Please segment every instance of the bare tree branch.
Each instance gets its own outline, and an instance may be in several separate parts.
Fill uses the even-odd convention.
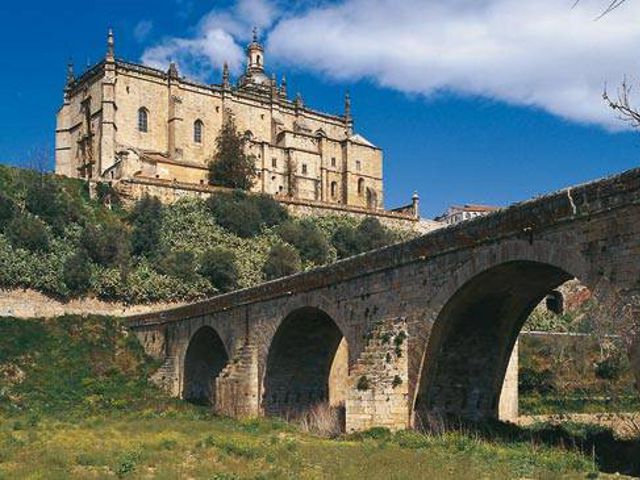
[[[640,111],[631,104],[630,95],[631,97],[632,87],[628,84],[626,76],[617,91],[616,99],[611,99],[607,91],[606,84],[605,86],[602,97],[609,107],[614,110],[622,121],[629,122],[635,128],[640,128]]]
[[[600,15],[597,16],[595,20],[598,20],[610,13],[619,7],[628,0],[609,0],[609,4],[607,6]],[[581,0],[575,0],[571,8],[575,8],[579,4]]]

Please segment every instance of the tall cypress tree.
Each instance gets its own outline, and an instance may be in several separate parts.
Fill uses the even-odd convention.
[[[245,154],[245,148],[246,139],[238,133],[234,120],[230,117],[226,119],[216,140],[217,151],[209,165],[209,183],[212,185],[245,190],[249,190],[257,173],[255,165],[255,157]]]

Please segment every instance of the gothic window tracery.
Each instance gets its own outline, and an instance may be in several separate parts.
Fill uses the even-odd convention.
[[[148,111],[145,107],[141,107],[138,111],[138,130],[143,133],[149,132],[148,131]]]
[[[203,139],[203,129],[204,125],[202,121],[198,119],[194,123],[194,142],[199,144],[202,143]]]

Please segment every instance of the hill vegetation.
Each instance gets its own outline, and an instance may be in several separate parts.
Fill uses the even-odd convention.
[[[367,218],[362,221],[343,216],[301,219],[291,218],[283,207],[269,196],[248,194],[239,190],[217,193],[207,199],[185,198],[167,207],[154,198],[144,197],[130,209],[124,209],[115,202],[114,192],[105,184],[98,185],[96,199],[90,199],[87,184],[83,181],[40,174],[34,171],[0,166],[0,288],[28,287],[62,299],[87,295],[107,300],[141,303],[161,301],[194,300],[217,293],[255,285],[266,280],[290,274],[393,243],[410,236],[408,232],[390,231],[374,218]],[[106,198],[112,205],[111,209],[104,205]]]

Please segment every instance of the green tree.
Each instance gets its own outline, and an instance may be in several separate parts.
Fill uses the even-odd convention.
[[[224,292],[233,290],[237,288],[239,275],[236,265],[236,258],[234,252],[228,249],[221,247],[215,247],[205,252],[202,256],[199,270],[201,275],[209,280],[214,287],[219,290]]]
[[[219,134],[216,140],[216,152],[212,160],[209,165],[209,183],[213,185],[237,189],[246,190],[250,189],[257,173],[255,165],[255,157],[245,154],[245,147],[246,139],[238,133],[234,120],[229,117],[223,124]]]
[[[15,203],[12,199],[0,192],[0,233],[9,224],[16,214],[17,210]]]
[[[367,217],[355,228],[348,226],[343,226],[337,229],[332,237],[332,243],[336,249],[339,258],[345,258],[392,244],[397,240],[396,235],[391,231],[382,225],[378,219],[374,217]]]
[[[35,252],[45,252],[49,250],[49,236],[45,224],[38,218],[28,215],[23,214],[15,217],[8,225],[5,233],[9,241],[14,248],[23,248]]]
[[[300,256],[296,249],[289,245],[285,244],[276,244],[271,248],[266,262],[263,268],[263,272],[268,280],[274,279],[294,274],[301,270],[301,261]]]
[[[289,216],[287,210],[277,201],[273,199],[270,195],[262,194],[248,196],[252,203],[256,206],[260,213],[261,217],[261,221],[265,226],[270,227],[278,225],[288,220]]]
[[[318,226],[308,219],[298,221],[291,221],[287,222],[280,227],[279,232],[280,237],[286,242],[294,246],[300,253],[302,259],[318,264],[323,264],[327,262],[329,255],[329,244],[325,236]]]
[[[158,263],[158,270],[162,273],[179,279],[189,283],[195,281],[196,271],[196,262],[194,254],[192,252],[184,250],[179,250],[175,251],[170,251],[162,255]]]
[[[110,221],[98,226],[88,225],[83,232],[80,241],[80,245],[85,250],[92,261],[99,265],[106,267],[121,267],[129,264],[130,252],[130,240],[127,232],[123,225],[115,221]]]
[[[26,191],[25,205],[27,210],[37,216],[52,227],[56,233],[62,233],[67,224],[79,219],[80,214],[69,196],[55,179],[45,176],[41,176],[39,180],[30,182]]]
[[[346,225],[344,225],[337,228],[332,237],[331,241],[336,250],[337,254],[340,259],[349,257],[361,253],[361,246],[359,243],[359,236],[356,228]]]
[[[158,198],[146,195],[137,201],[129,217],[132,228],[131,240],[132,254],[149,257],[153,257],[158,251],[163,218],[163,208],[162,204]]]
[[[246,238],[257,235],[260,231],[264,223],[259,207],[250,198],[247,194],[242,191],[238,190],[231,193],[218,193],[211,196],[207,202],[209,208],[220,226],[239,236]]]
[[[366,217],[360,224],[357,229],[362,251],[368,251],[386,246],[395,242],[395,237],[391,231],[382,225],[378,219],[374,217]]]
[[[68,258],[64,264],[63,271],[63,279],[70,291],[74,294],[81,294],[86,292],[90,288],[91,273],[89,256],[88,255],[84,248],[80,248],[77,252]]]

